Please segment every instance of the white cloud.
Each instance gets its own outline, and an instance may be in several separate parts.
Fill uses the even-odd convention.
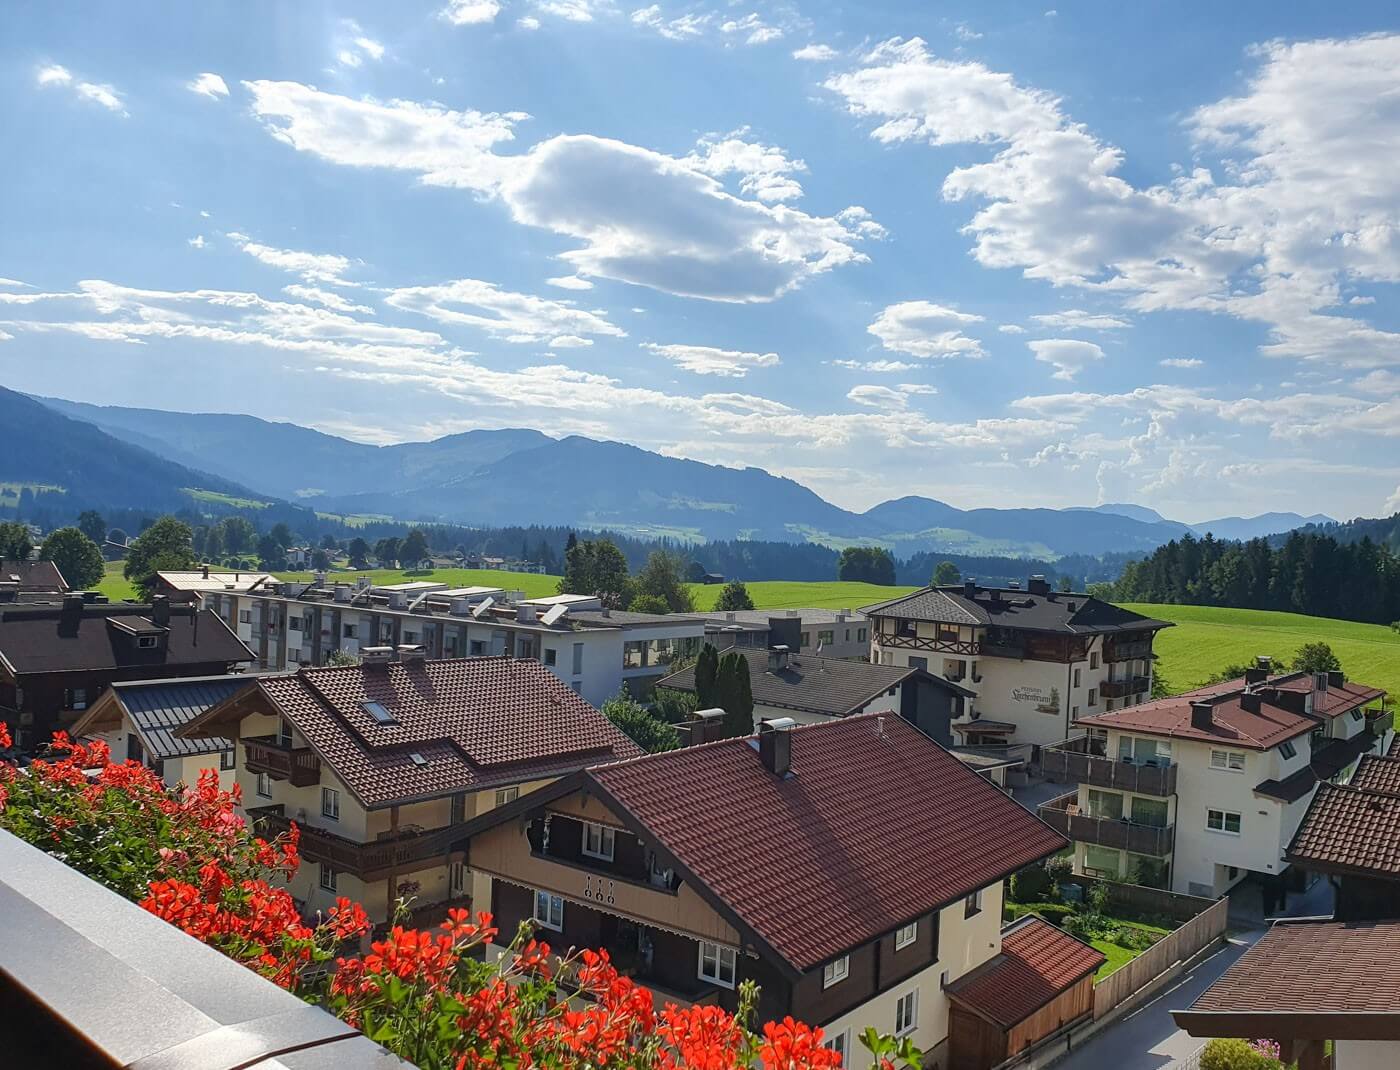
[[[370,307],[354,303],[339,293],[304,284],[290,284],[283,287],[283,292],[291,296],[316,303],[341,312],[350,313],[373,314],[374,310]]]
[[[654,4],[631,12],[631,20],[633,24],[647,28],[670,40],[683,40],[701,36],[714,20],[714,13],[691,13],[667,19],[659,5]]]
[[[347,284],[343,276],[353,264],[349,258],[335,254],[322,254],[276,248],[254,241],[246,235],[231,231],[227,236],[243,251],[268,266],[298,274],[306,281],[342,284]]]
[[[532,295],[502,290],[493,283],[469,279],[463,279],[432,286],[409,287],[390,290],[384,302],[397,308],[421,314],[442,323],[472,326],[511,343],[535,343],[543,341],[554,347],[592,345],[590,336],[626,337],[626,332],[607,320],[605,313],[580,310],[569,304]]]
[[[1132,324],[1121,318],[1104,314],[1098,314],[1076,309],[1072,309],[1057,313],[1032,315],[1031,319],[1044,328],[1069,331],[1104,331],[1128,328]]]
[[[1181,369],[1191,369],[1200,367],[1204,365],[1204,361],[1198,358],[1168,358],[1163,359],[1158,362],[1160,366]]]
[[[610,0],[538,0],[536,7],[540,12],[574,22],[590,22],[599,14],[611,13],[612,5]]]
[[[743,140],[749,130],[745,127],[723,136],[709,135],[699,140],[697,150],[681,160],[694,169],[718,178],[733,173],[741,174],[740,191],[767,203],[799,199],[803,192],[801,184],[791,175],[809,170],[802,159],[790,159],[781,148]]]
[[[879,385],[859,385],[851,389],[846,395],[848,400],[865,407],[875,409],[888,409],[902,410],[908,408],[910,394],[933,394],[937,392],[934,388],[918,384],[901,384],[897,387],[890,387]]]
[[[838,58],[840,54],[837,50],[827,45],[814,43],[795,50],[792,54],[793,58],[800,61],[813,62],[827,62]]]
[[[123,117],[129,117],[120,93],[110,84],[96,83],[76,79],[69,69],[60,65],[52,64],[37,69],[35,82],[42,87],[51,87],[55,86],[70,87],[79,98],[96,104]]]
[[[1025,334],[1027,330],[1023,327],[1015,324],[1004,324],[998,326],[997,330],[1001,333],[1016,335]]]
[[[1053,378],[1071,380],[1083,369],[1104,358],[1103,349],[1096,344],[1080,340],[1062,339],[1033,340],[1026,344],[1033,351],[1036,360],[1050,364],[1056,368]]]
[[[217,73],[205,72],[200,74],[185,87],[190,91],[214,99],[228,97],[229,91],[224,79]]]
[[[19,280],[7,278],[0,278],[0,287],[17,288],[29,288],[32,285]]]
[[[359,36],[354,39],[355,46],[372,59],[376,61],[382,60],[386,50],[384,44],[364,36]]]
[[[747,352],[692,345],[643,343],[642,348],[670,360],[682,369],[699,374],[738,378],[744,377],[750,368],[775,366],[780,363],[779,354]]]
[[[984,355],[980,342],[962,333],[962,326],[983,321],[983,317],[925,301],[909,301],[887,306],[866,329],[880,341],[885,349],[925,358],[980,357]]]
[[[721,24],[720,31],[727,36],[743,37],[746,45],[759,45],[779,39],[785,34],[781,27],[767,23],[754,11],[741,18],[728,20]]]
[[[974,30],[966,22],[959,22],[954,28],[953,33],[960,41],[969,42],[981,39],[983,34]]]
[[[501,9],[501,4],[496,0],[449,0],[446,7],[439,12],[441,17],[454,25],[475,25],[493,22]]]
[[[203,235],[197,235],[187,240],[187,244],[196,249],[203,249],[207,244]]]
[[[550,278],[546,279],[547,284],[558,288],[570,290],[589,290],[593,288],[593,283],[586,279],[575,275],[569,275]]]
[[[1393,514],[1400,511],[1400,485],[1397,485],[1395,492],[1387,499],[1383,506],[1383,511],[1389,514]]]
[[[529,15],[520,17],[516,21],[516,26],[522,30],[531,31],[538,30],[541,25],[540,19]]]
[[[832,365],[852,370],[876,373],[900,373],[915,370],[919,365],[901,361],[884,360],[864,361],[839,359],[831,361]]]

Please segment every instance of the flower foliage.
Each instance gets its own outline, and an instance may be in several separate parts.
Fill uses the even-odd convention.
[[[134,762],[113,763],[103,743],[80,745],[59,734],[45,757],[22,771],[0,761],[0,825],[274,982],[326,1008],[423,1070],[613,1070],[744,1070],[837,1070],[842,1058],[822,1043],[822,1032],[790,1019],[766,1024],[759,1034],[748,1028],[758,991],[750,982],[741,986],[735,1013],[716,1006],[657,1006],[650,991],[618,973],[605,953],[588,950],[558,955],[523,923],[504,955],[489,955],[488,946],[502,943],[491,916],[453,908],[435,931],[394,926],[362,950],[371,928],[363,908],[345,898],[311,925],[282,885],[298,868],[298,829],[270,840],[256,837],[237,812],[239,790],[221,791],[216,772],[203,771],[194,787],[171,792],[152,771]],[[892,1070],[896,1060],[918,1067],[918,1054],[909,1042],[877,1036],[872,1029],[863,1039],[879,1070]],[[4,724],[0,721],[0,751],[10,746]]]

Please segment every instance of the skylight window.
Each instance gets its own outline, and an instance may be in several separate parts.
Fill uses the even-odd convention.
[[[426,759],[418,752],[410,752],[410,758],[416,766],[426,766],[428,763]]]
[[[398,723],[396,717],[380,702],[373,700],[367,700],[362,703],[362,708],[380,725],[392,725]]]

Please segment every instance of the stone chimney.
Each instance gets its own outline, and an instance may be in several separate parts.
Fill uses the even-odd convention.
[[[760,722],[758,734],[759,754],[765,768],[771,773],[781,778],[785,778],[791,774],[791,731],[796,723],[792,718],[784,717]]]
[[[969,577],[964,580],[963,587],[963,596],[968,599],[972,599],[976,597],[977,588],[975,578]]]
[[[690,720],[676,726],[684,746],[693,746],[715,741],[724,738],[724,724],[725,710],[717,707],[708,709],[695,711]]]
[[[407,665],[421,665],[426,659],[426,650],[421,644],[402,644],[397,648],[400,663]]]

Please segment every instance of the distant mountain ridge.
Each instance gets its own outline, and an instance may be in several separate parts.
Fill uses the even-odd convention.
[[[1329,518],[1279,514],[1190,525],[1174,522],[1145,507],[1127,504],[1067,509],[964,509],[927,497],[905,496],[857,513],[834,505],[801,484],[754,467],[730,468],[665,456],[627,444],[573,436],[556,440],[534,429],[475,430],[423,442],[373,447],[293,424],[242,415],[170,412],[37,398],[44,406],[185,470],[212,473],[210,479],[337,513],[383,514],[409,521],[443,520],[471,525],[560,524],[687,540],[752,539],[816,542],[831,546],[878,542],[903,557],[922,551],[1049,558],[1065,555],[1148,551],[1189,531],[1213,530],[1217,538],[1248,538],[1252,533],[1269,534]]]

